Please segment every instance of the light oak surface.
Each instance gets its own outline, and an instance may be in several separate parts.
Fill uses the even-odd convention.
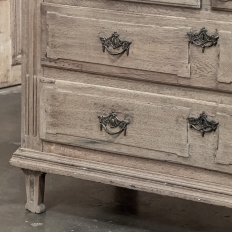
[[[232,1],[230,0],[212,0],[212,8],[214,9],[226,11],[232,11]]]
[[[182,0],[117,0],[120,1],[125,1],[139,3],[148,3],[153,4],[168,5],[172,6],[185,7],[200,8],[201,6],[201,0],[188,0],[190,1]]]
[[[0,88],[20,84],[21,82],[21,44],[20,40],[21,36],[21,19],[20,8],[21,0],[1,0],[0,3],[0,62]]]
[[[64,7],[48,4],[43,4],[43,34],[42,53],[44,57],[42,65],[47,66],[54,66],[58,68],[88,71],[110,75],[115,75],[123,78],[127,76],[132,78],[170,83],[179,83],[186,86],[202,87],[207,88],[224,90],[225,86],[230,92],[232,89],[231,85],[223,85],[231,83],[229,74],[232,66],[230,43],[232,30],[232,22],[211,21],[192,19],[188,19],[181,17],[172,17],[164,15],[138,15],[127,12],[106,11],[101,9],[84,8],[76,7]],[[103,53],[99,36],[109,37],[116,30],[123,39],[132,41],[129,56],[113,57],[107,53]],[[195,31],[199,31],[202,27],[206,25],[210,34],[214,34],[217,29],[220,38],[217,46],[208,49],[202,54],[201,49],[188,43],[189,39],[187,34],[190,30]],[[62,36],[66,33],[70,35],[67,37]],[[78,30],[73,30],[73,27],[78,28]],[[91,29],[86,31],[86,27]]]
[[[31,212],[41,213],[46,209],[43,207],[44,173],[52,173],[86,179],[109,184],[223,206],[232,207],[232,161],[231,157],[232,139],[232,109],[231,90],[232,52],[231,48],[232,36],[232,16],[229,10],[230,1],[225,2],[224,8],[215,7],[218,1],[203,0],[199,1],[190,0],[184,1],[136,1],[102,0],[98,1],[88,0],[83,1],[61,0],[22,0],[23,27],[22,32],[23,65],[22,70],[23,87],[22,96],[22,144],[12,157],[11,164],[26,170],[27,207]],[[110,37],[115,30],[119,33],[121,39],[132,41],[129,55],[112,56],[102,50],[102,44],[99,37]],[[101,131],[98,116],[108,116],[114,110],[120,120],[129,120],[126,136],[122,133],[116,136],[107,134],[105,130]],[[198,32],[203,27],[207,28],[209,34],[218,33],[219,38],[218,43],[202,52],[202,48],[189,43],[188,31]],[[216,131],[208,133],[203,137],[200,132],[190,128],[187,118],[199,116],[204,110],[210,120],[220,123]],[[31,191],[37,192],[35,200],[30,204]]]
[[[76,15],[80,10],[84,17],[72,17],[50,12],[47,13],[48,36],[47,47],[47,57],[53,59],[59,59],[74,60],[92,63],[98,63],[113,66],[151,71],[174,74],[183,77],[190,78],[190,67],[188,61],[188,39],[186,35],[190,28],[182,27],[163,27],[152,25],[141,25],[124,22],[111,22],[113,15],[111,14],[108,20],[105,18],[96,20],[92,16],[94,12],[80,8],[75,11]],[[108,54],[102,52],[100,40],[99,37],[110,37],[115,30],[121,35],[123,40],[132,41],[129,56],[113,57]],[[63,37],[63,33],[68,30],[68,38]],[[118,19],[122,18],[122,15],[117,15]],[[72,30],[73,27],[78,28],[78,30]],[[102,12],[97,12],[100,14],[105,14]]]

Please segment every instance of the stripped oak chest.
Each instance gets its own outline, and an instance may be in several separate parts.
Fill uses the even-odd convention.
[[[51,173],[89,180],[137,190],[145,191],[223,206],[232,207],[232,16],[232,0],[98,0],[22,0],[23,28],[22,33],[22,144],[10,161],[12,165],[22,168],[26,176],[27,201],[26,208],[32,212],[41,213],[45,211],[44,196],[45,173]]]

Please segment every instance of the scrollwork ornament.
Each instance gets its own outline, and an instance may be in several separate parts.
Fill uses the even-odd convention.
[[[114,111],[107,116],[102,116],[104,115],[98,116],[98,117],[100,124],[100,130],[104,129],[108,134],[112,135],[116,135],[121,133],[124,132],[124,136],[126,136],[126,132],[129,121],[125,120],[119,120],[117,117],[117,115]],[[108,127],[112,129],[119,127],[119,130],[115,132],[109,130]]]
[[[130,46],[132,42],[130,41],[125,41],[120,39],[120,35],[116,32],[115,32],[111,35],[112,36],[108,38],[102,37],[100,37],[101,43],[102,41],[102,48],[104,53],[105,51],[106,50],[109,54],[114,55],[118,55],[122,54],[126,52],[128,57],[129,53]],[[118,52],[114,52],[113,50],[118,50]],[[113,49],[110,49],[111,48]]]
[[[201,132],[202,137],[204,137],[204,135],[207,131],[208,132],[216,131],[217,127],[218,127],[219,123],[214,121],[215,120],[210,120],[205,112],[202,112],[199,117],[195,118],[196,117],[188,117],[187,119],[190,125],[190,128],[194,129],[200,132]]]
[[[204,54],[205,48],[209,47],[216,46],[219,38],[217,30],[216,30],[215,34],[211,35],[210,35],[205,27],[202,27],[200,31],[201,32],[195,32],[195,33],[191,31],[186,34],[189,36],[189,43],[191,43],[202,48],[202,51]]]

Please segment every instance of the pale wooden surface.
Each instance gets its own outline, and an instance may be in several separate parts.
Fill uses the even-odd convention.
[[[212,8],[214,9],[228,11],[232,11],[232,1],[230,0],[212,0]]]
[[[162,15],[178,17],[182,17],[191,19],[195,18],[203,20],[209,20],[222,21],[227,22],[232,21],[232,16],[228,13],[226,8],[221,11],[216,10],[212,8],[212,0],[201,0],[201,9],[194,8],[190,9],[191,8],[175,7],[170,7],[166,4],[159,5],[155,4],[144,4],[133,2],[120,1],[102,0],[98,1],[92,0],[87,0],[89,1],[83,0],[76,1],[70,0],[44,0],[44,3],[59,4],[63,5],[88,7],[102,9],[113,10],[118,11],[139,13],[146,14],[158,15]],[[220,0],[216,1],[225,5],[231,2],[230,0],[222,3]],[[186,3],[191,1],[187,0]]]
[[[219,60],[218,79],[217,77],[218,82],[222,82],[230,84],[232,81],[232,55],[231,48],[230,50],[229,47],[231,46],[232,42],[232,32],[221,32],[220,35],[220,55]],[[229,52],[228,53],[228,48],[229,50]]]
[[[86,84],[60,81],[46,83],[50,80],[43,79],[41,91],[41,113],[40,117],[41,133],[41,138],[46,141],[50,141],[104,151],[109,151],[121,154],[146,158],[176,162],[189,165],[232,173],[232,168],[228,166],[215,165],[215,156],[218,160],[222,153],[224,154],[224,160],[229,162],[232,154],[230,149],[225,153],[225,144],[227,144],[230,137],[229,133],[230,129],[228,125],[232,124],[232,118],[230,114],[232,107],[222,104],[213,102],[183,98],[158,94],[150,94],[137,91],[125,90]],[[99,125],[98,116],[103,115],[107,116],[114,110],[121,119],[130,121],[127,131],[127,135],[114,136],[110,135],[103,131],[100,131]],[[203,108],[211,118],[221,123],[220,127],[215,133],[207,134],[202,138],[199,132],[190,129],[186,119],[190,116],[198,117]],[[174,92],[178,93],[177,88]]]
[[[37,84],[38,83],[38,79],[41,75],[41,70],[40,59],[41,55],[40,44],[41,31],[40,18],[41,1],[35,0],[23,0],[22,3],[22,49],[24,52],[22,58],[22,86],[23,90],[22,95],[22,100],[24,103],[22,107],[22,119],[21,124],[22,128],[21,139],[21,146],[38,150],[42,150],[42,142],[40,138],[38,133],[39,123],[39,115],[36,110],[39,110],[39,104],[40,96],[37,91],[39,87]]]
[[[232,91],[232,86],[227,77],[232,66],[230,43],[230,39],[232,31],[232,22],[228,21],[210,21],[179,17],[172,17],[164,15],[137,15],[133,13],[118,12],[99,9],[72,7],[65,7],[48,4],[43,4],[43,40],[42,45],[43,65],[66,69],[118,76],[123,78],[127,77],[158,82],[177,84],[202,88],[206,88]],[[116,29],[125,39],[132,40],[129,56],[112,57],[107,53],[103,53],[99,36],[110,36]],[[202,27],[206,25],[210,34],[214,34],[217,29],[221,39],[216,47],[211,48],[202,53],[201,48],[188,44],[188,38],[187,34],[190,30],[199,31]],[[73,31],[73,26],[79,29]],[[68,37],[62,36],[68,32]],[[86,32],[87,27],[92,29]],[[59,30],[55,29],[59,26]],[[224,42],[226,38],[228,42]]]
[[[1,30],[0,37],[0,88],[19,84],[21,83],[21,69],[20,60],[19,56],[17,62],[15,62],[13,45],[15,40],[16,42],[18,37],[20,37],[20,32],[16,33],[15,34],[16,27],[18,31],[20,31],[18,27],[20,24],[20,18],[16,19],[19,21],[17,27],[14,26],[14,21],[15,23],[14,17],[11,15],[15,14],[16,16],[16,11],[13,12],[12,10],[14,2],[13,0],[7,0],[3,1],[0,1],[0,32]],[[18,55],[20,52],[21,48],[18,43]],[[18,7],[17,12],[21,9],[19,8]]]
[[[41,138],[47,140],[58,138],[61,143],[68,143],[70,139],[76,141],[71,143],[74,145],[120,153],[124,154],[141,156],[145,158],[165,157],[174,156],[188,157],[187,128],[186,118],[187,118],[191,109],[178,105],[178,99],[175,108],[168,104],[162,106],[163,96],[144,95],[138,92],[132,92],[81,84],[70,85],[66,82],[62,83],[57,82],[57,85],[52,88],[42,88],[43,96],[41,100]],[[112,111],[116,112],[121,120],[128,120],[130,123],[127,130],[127,135],[114,136],[110,135],[103,131],[100,131],[100,126],[98,116],[105,115],[109,115]]]
[[[20,65],[21,63],[22,48],[21,47],[21,42],[22,19],[21,8],[22,0],[10,0],[11,4],[11,35],[12,53],[12,65]]]
[[[153,163],[150,161],[145,165],[146,159],[137,160],[141,164],[139,169],[135,168],[135,164],[134,159],[129,159],[125,167],[123,163],[124,157],[118,157],[119,164],[109,164],[115,161],[112,159],[100,160],[100,162],[92,161],[95,159],[87,160],[85,157],[92,154],[95,158],[103,153],[101,152],[77,150],[74,154],[72,147],[69,154],[73,156],[65,156],[66,151],[61,147],[61,150],[53,150],[55,153],[40,152],[27,149],[18,149],[13,156],[11,160],[11,164],[25,169],[39,170],[42,172],[46,172],[94,181],[132,189],[146,191],[185,199],[228,207],[232,207],[232,197],[231,176],[216,172],[208,171],[203,169],[187,168],[183,168],[183,166],[176,164],[171,165],[166,162],[159,162]],[[83,158],[74,158],[74,156],[82,155]],[[152,171],[146,170],[149,165]],[[107,154],[112,158],[112,153]],[[60,151],[61,155],[58,154]]]
[[[23,66],[22,70],[23,84],[22,101],[22,147],[12,157],[11,164],[24,169],[70,176],[135,189],[225,206],[232,207],[232,163],[231,154],[232,140],[232,113],[231,53],[232,15],[227,9],[216,10],[212,0],[196,1],[192,0],[182,1],[143,1],[79,0],[22,0],[23,20],[22,28]],[[123,39],[132,40],[129,56],[112,57],[107,53],[103,53],[99,36],[110,36],[116,29]],[[126,134],[113,137],[100,130],[98,115],[109,115],[112,110],[116,111],[120,119],[130,120]],[[218,29],[219,39],[217,46],[206,49],[203,54],[201,48],[188,44],[187,32],[191,29],[198,32],[204,25],[212,35]],[[203,138],[199,132],[189,128],[187,117],[192,116],[198,117],[204,110],[210,118],[220,123],[215,133],[207,133]],[[201,8],[193,7],[194,3],[201,4]],[[36,186],[39,190],[38,182],[34,182]]]
[[[200,8],[201,4],[201,0],[188,0],[190,1],[182,0],[116,0],[119,1],[125,1],[139,3],[146,3],[155,4],[166,5],[182,7],[187,7]]]
[[[44,200],[45,180],[45,173],[23,169],[23,171],[25,175],[26,190],[27,198],[27,202],[25,206],[25,208],[34,213],[43,213],[45,210]]]
[[[68,60],[76,60],[91,63],[98,63],[113,66],[151,71],[174,74],[183,77],[190,78],[190,66],[188,62],[188,38],[185,34],[191,29],[185,27],[181,28],[177,25],[172,27],[161,27],[154,25],[141,25],[124,22],[110,22],[113,18],[112,14],[96,21],[93,17],[99,17],[93,13],[104,14],[104,12],[95,12],[79,8],[75,10],[75,14],[79,15],[79,11],[83,13],[78,17],[68,17],[65,15],[49,12],[47,16],[48,34],[47,58],[56,59],[60,58]],[[125,40],[132,41],[129,56],[112,56],[106,52],[102,53],[102,46],[99,37],[110,37],[115,30],[121,35],[121,39]],[[67,39],[63,35],[67,30],[69,35]],[[48,11],[57,11],[54,7]],[[122,18],[122,15],[117,15],[118,19]],[[79,29],[76,31],[71,29],[74,27]]]

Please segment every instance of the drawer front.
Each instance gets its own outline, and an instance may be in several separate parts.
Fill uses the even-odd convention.
[[[198,8],[198,10],[201,6],[201,0],[113,0],[116,1],[123,1],[127,2],[142,3],[156,4],[160,5],[169,6],[183,7]]]
[[[186,27],[163,27],[154,25],[138,24],[128,21],[125,16],[118,14],[111,15],[105,11],[89,9],[76,8],[74,14],[76,15],[69,15],[71,9],[66,12],[58,12],[66,9],[64,8],[55,8],[53,12],[47,11],[47,18],[48,36],[47,41],[46,56],[51,59],[75,60],[84,62],[137,70],[137,69],[146,71],[155,72],[167,73],[189,78],[190,76],[190,67],[188,59],[188,38],[185,34],[191,29]],[[102,50],[102,44],[100,37],[110,38],[115,31],[120,35],[119,39],[132,42],[128,56],[124,54],[120,56],[113,56]]]
[[[52,136],[52,138],[60,137],[60,142],[67,142],[74,145],[127,154],[134,154],[140,156],[143,150],[147,150],[142,156],[147,158],[151,158],[154,151],[166,152],[178,156],[188,157],[187,130],[187,126],[186,119],[189,114],[189,109],[184,107],[173,107],[159,103],[160,98],[157,98],[155,104],[151,104],[151,101],[146,94],[132,93],[132,91],[122,91],[104,87],[81,84],[70,85],[60,82],[59,87],[54,89],[49,87],[44,89],[42,104],[42,138],[46,139]],[[118,135],[110,135],[105,131],[100,129],[100,125],[99,116],[107,116],[114,111],[119,119],[130,122],[127,128],[126,135],[122,133]],[[114,132],[121,130],[117,128],[114,130],[110,128],[108,130]]]
[[[136,91],[118,89],[110,87],[97,86],[93,85],[60,81],[56,81],[56,84],[42,84],[41,93],[40,132],[42,140],[48,141],[115,153],[152,159],[174,162],[216,170],[231,172],[231,168],[228,164],[224,165],[226,161],[230,162],[231,152],[225,148],[231,145],[230,125],[232,125],[232,118],[229,114],[231,107],[215,103],[156,94],[145,93]],[[190,128],[187,119],[189,116],[197,118],[202,111],[206,111],[210,119],[214,119],[219,125],[215,132],[207,132],[203,138],[199,131]],[[115,117],[111,125],[117,128],[110,128],[110,124],[105,124],[107,131],[100,123],[99,117],[104,116],[109,116],[111,112],[115,112],[119,121],[128,122],[126,133],[124,133],[125,126],[118,127]],[[122,133],[116,133],[122,130]]]
[[[232,68],[232,53],[231,49],[232,33],[232,23],[228,22],[214,21],[207,20],[205,21],[183,18],[153,15],[144,15],[81,7],[62,6],[46,4],[42,4],[42,50],[43,58],[42,65],[47,66],[107,75],[118,76],[122,78],[128,78],[147,80],[155,82],[164,82],[168,83],[217,89],[232,91],[232,78],[231,74]],[[204,50],[201,46],[197,46],[193,43],[189,43],[190,37],[186,34],[191,31],[195,32],[199,32],[204,25],[209,35],[215,35],[217,29],[218,40],[212,47],[208,47]],[[99,39],[104,37],[107,42],[111,41],[111,47],[108,43],[110,52],[119,53],[125,50],[126,52],[120,55],[113,55],[108,53],[106,47],[106,43]],[[118,37],[112,37],[116,30]],[[112,49],[113,44],[120,49]]]
[[[211,0],[212,9],[227,11],[232,11],[232,0]]]

